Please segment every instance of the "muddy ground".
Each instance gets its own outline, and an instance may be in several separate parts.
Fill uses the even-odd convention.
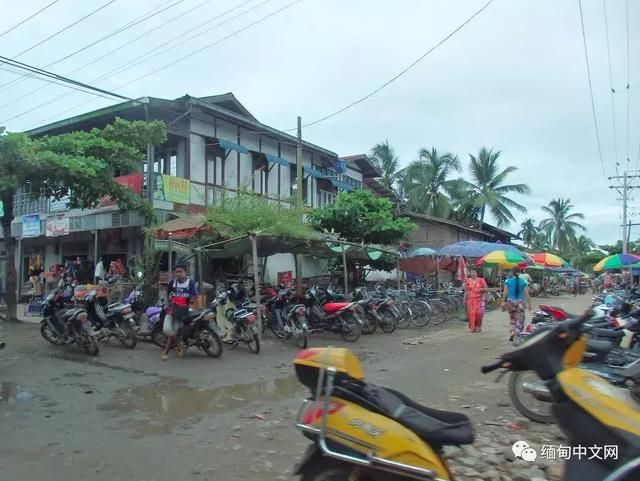
[[[295,415],[306,392],[294,376],[291,361],[297,350],[294,346],[266,336],[262,352],[257,356],[241,346],[234,351],[226,350],[221,359],[211,359],[193,350],[184,358],[161,362],[159,349],[148,343],[139,343],[135,350],[128,350],[112,340],[96,358],[90,358],[71,347],[60,348],[47,344],[40,336],[37,323],[2,327],[7,346],[0,354],[0,480],[98,481],[131,480],[149,481],[202,480],[291,480],[291,468],[309,443],[294,427]],[[505,462],[514,438],[539,440],[552,439],[553,428],[536,425],[519,417],[509,403],[505,380],[495,384],[495,375],[482,375],[478,369],[508,348],[506,314],[496,311],[489,314],[482,333],[470,334],[463,322],[452,320],[441,327],[398,331],[391,335],[375,334],[350,345],[362,361],[369,381],[395,388],[432,407],[465,412],[474,420],[481,444],[493,443],[491,451]],[[514,479],[507,469],[486,476],[481,454],[466,464],[468,473],[461,479]],[[570,311],[584,310],[591,297],[545,299]],[[317,335],[312,337],[312,346],[346,346],[338,337]]]

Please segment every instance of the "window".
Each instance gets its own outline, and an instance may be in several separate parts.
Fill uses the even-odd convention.
[[[83,218],[81,217],[71,217],[69,220],[69,230],[72,231],[78,231],[82,230],[82,222]]]
[[[323,207],[330,204],[334,203],[336,198],[336,194],[333,192],[331,192],[323,190],[319,190],[318,193],[318,207]]]
[[[129,217],[129,212],[113,212],[111,219],[111,227],[124,227],[128,226],[130,222]]]

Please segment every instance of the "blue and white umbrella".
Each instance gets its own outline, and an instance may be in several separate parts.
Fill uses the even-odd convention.
[[[442,256],[462,256],[472,258],[478,258],[495,251],[503,251],[512,252],[526,258],[526,255],[513,246],[507,244],[478,241],[461,241],[456,243],[445,246],[438,251],[438,254]]]

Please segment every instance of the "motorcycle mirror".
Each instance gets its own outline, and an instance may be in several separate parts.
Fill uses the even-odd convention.
[[[144,274],[140,271],[137,272],[137,277],[140,279],[142,279],[143,275]]]

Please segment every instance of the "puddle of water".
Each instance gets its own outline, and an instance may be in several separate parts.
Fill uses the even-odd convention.
[[[297,380],[296,375],[284,378],[248,384],[240,384],[208,389],[198,389],[176,383],[169,384],[163,383],[130,388],[117,391],[111,400],[99,406],[98,409],[117,415],[129,415],[124,424],[141,434],[162,434],[171,432],[175,427],[191,418],[224,413],[247,406],[254,402],[277,401],[291,398],[305,392],[306,388]]]

